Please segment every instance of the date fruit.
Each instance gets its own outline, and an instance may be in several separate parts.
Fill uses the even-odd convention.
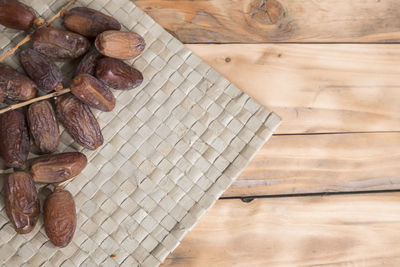
[[[66,28],[74,32],[76,32],[87,37],[95,37],[99,34],[105,31],[110,30],[120,30],[121,26],[119,22],[115,19],[100,12],[99,11],[84,7],[76,7],[68,11],[64,16],[64,24]]]
[[[0,102],[1,104],[4,100],[4,92],[1,86],[0,87]]]
[[[13,110],[7,112],[0,115],[0,153],[6,165],[11,168],[18,168],[22,167],[27,159],[29,153],[30,145],[28,131],[23,113],[17,110]]]
[[[27,173],[23,172],[15,172],[10,174],[5,178],[4,189],[4,201],[6,212],[17,233],[24,234],[31,232],[34,228],[38,220],[40,213],[40,203],[35,186],[31,176]]]
[[[145,40],[139,35],[135,33],[131,32],[124,32],[109,30],[111,31],[106,31],[98,35],[95,41],[95,45],[98,51],[104,55],[110,57],[125,60],[132,59],[136,57],[142,53],[145,47]]]
[[[74,78],[70,84],[70,88],[72,93],[79,99],[91,107],[107,112],[113,110],[117,101],[111,91],[107,88],[98,80],[94,77],[88,74],[80,74]]]
[[[6,27],[19,30],[28,30],[33,24],[36,18],[34,10],[28,6],[18,1],[14,0],[0,0],[0,23]]]
[[[93,48],[86,54],[80,62],[75,73],[75,75],[84,74],[88,74],[93,76],[95,75],[97,63],[99,59],[103,57],[103,55],[98,52],[97,49]]]
[[[143,81],[143,76],[141,72],[132,67],[120,60],[112,58],[107,57],[100,60],[99,61],[97,66],[96,75],[98,79],[108,86],[116,89],[123,90],[132,89],[138,87]]]
[[[27,49],[23,50],[20,54],[20,61],[22,65],[26,72],[29,76],[39,87],[41,89],[46,92],[50,92],[54,90],[58,91],[63,88],[62,82],[63,78],[60,68],[56,65],[48,58],[44,55],[32,49]]]
[[[104,141],[99,124],[88,106],[72,95],[66,95],[59,97],[56,101],[56,110],[57,116],[67,131],[77,143],[86,148],[92,150],[96,149],[103,144]]]
[[[5,97],[12,100],[19,101],[25,101],[31,99],[35,97],[37,92],[37,86],[31,79],[10,67],[10,66],[0,63],[0,87]]]
[[[30,105],[28,109],[27,116],[28,124],[32,138],[34,143],[38,148],[41,153],[51,153],[55,151],[59,145],[60,139],[59,127],[54,110],[52,106],[48,101],[44,100],[44,101],[37,102]]]
[[[33,48],[37,51],[46,55],[52,58],[59,59],[69,59],[76,58],[83,55],[87,52],[89,48],[89,44],[88,40],[84,37],[78,34],[72,32],[59,30],[54,28],[44,27],[37,30],[32,36]]]
[[[60,154],[50,155],[43,156],[38,158],[33,161],[30,168],[30,172],[32,175],[35,182],[44,183],[58,183],[63,182],[72,178],[80,174],[82,170],[86,167],[87,163],[87,159],[85,155],[79,152],[68,152]]]
[[[65,247],[71,242],[76,228],[77,220],[75,205],[75,203],[71,194],[71,193],[65,190],[60,187],[56,187],[53,193],[48,196],[45,201],[44,206],[44,222],[45,230],[46,234],[50,240],[55,246],[60,247]]]

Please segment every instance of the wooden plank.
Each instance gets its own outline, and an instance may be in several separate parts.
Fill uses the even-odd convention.
[[[326,0],[322,1],[308,0],[296,1],[288,0],[174,0],[134,0],[134,3],[143,9],[159,23],[185,43],[221,43],[244,42],[248,43],[269,42],[398,42],[400,38],[400,10],[398,0]]]
[[[257,199],[249,203],[244,203],[239,200],[220,200],[200,221],[193,231],[187,234],[178,248],[170,255],[162,266],[190,267],[217,266],[221,267],[230,266],[339,266],[400,266],[400,249],[398,245],[400,238],[400,192],[389,194],[353,195],[346,195],[323,197],[310,197],[263,199]]]
[[[228,45],[187,45],[199,56],[243,90],[263,104],[275,111],[283,118],[283,123],[278,129],[278,133],[305,133],[328,132],[371,131],[400,131],[400,50],[400,45],[384,45],[294,44],[230,44]]]
[[[373,190],[400,189],[400,133],[366,133],[362,134],[331,134],[315,135],[273,136],[249,164],[239,178],[223,196],[246,196],[333,192],[369,191]]]

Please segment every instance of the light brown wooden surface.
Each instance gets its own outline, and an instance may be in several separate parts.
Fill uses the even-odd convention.
[[[160,0],[134,0],[134,3],[150,14],[155,20],[185,43],[213,43],[240,42],[244,43],[265,42],[395,42],[400,41],[400,4],[398,0],[304,0],[298,1],[286,0]]]
[[[400,260],[400,193],[385,194],[347,195],[320,197],[301,197],[291,198],[257,199],[249,203],[244,203],[239,200],[219,200],[215,206],[201,219],[199,223],[183,240],[181,244],[162,266],[167,267],[192,267],[215,266],[221,267],[240,266],[382,266],[400,266]]]
[[[371,131],[400,131],[400,45],[325,44],[246,44],[206,45],[187,45],[195,53],[244,91],[269,108],[273,110],[282,117],[283,121],[276,133],[305,133]]]
[[[393,266],[400,266],[399,246],[400,234],[400,193],[339,195],[323,197],[299,197],[298,194],[333,192],[351,192],[377,190],[400,190],[400,114],[400,2],[396,0],[204,0],[134,0],[135,4],[141,7],[204,60],[243,90],[283,117],[283,123],[273,137],[262,149],[224,196],[233,197],[252,197],[269,194],[269,198],[257,198],[248,204],[236,199],[219,200],[162,266]],[[292,197],[274,197],[274,195],[291,195]],[[376,44],[389,42],[399,44]]]
[[[348,45],[329,44],[227,44],[223,45],[187,45],[199,56],[258,101],[278,113],[284,119],[282,124],[276,133],[382,132],[391,131],[400,131],[400,60],[400,45],[368,45],[356,44]],[[241,196],[287,194],[394,189],[398,189],[400,181],[398,162],[399,158],[400,133],[373,133],[351,134],[275,136],[268,142],[224,196]]]
[[[239,178],[225,193],[224,197],[293,194],[332,192],[344,192],[400,189],[400,133],[362,133],[360,134],[335,134],[283,136],[273,136],[249,164]]]

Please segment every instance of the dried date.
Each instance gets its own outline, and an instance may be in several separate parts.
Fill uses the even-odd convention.
[[[55,151],[59,145],[60,139],[59,127],[54,110],[50,102],[46,101],[42,101],[31,104],[28,109],[27,116],[28,124],[33,141],[36,146],[37,146],[41,153],[51,153]]]
[[[142,53],[146,45],[144,39],[139,35],[135,33],[131,32],[124,32],[109,30],[111,31],[106,31],[98,35],[95,41],[95,45],[98,51],[104,55],[110,57],[125,60],[132,59],[136,57]]]
[[[27,126],[26,125],[24,115],[20,111],[16,110],[12,110],[7,112],[0,115],[0,152],[6,165],[12,168],[18,168],[22,167],[27,159],[29,152],[30,145]]]
[[[110,87],[116,89],[123,90],[132,89],[138,87],[143,81],[143,76],[141,72],[120,60],[112,58],[107,57],[99,60],[97,67],[96,74],[97,78],[105,84]]]
[[[4,92],[1,86],[0,87],[0,102],[1,104],[4,100]]]
[[[63,88],[62,82],[63,80],[63,76],[60,69],[48,58],[44,55],[32,49],[27,49],[23,50],[20,54],[20,61],[22,65],[26,72],[29,76],[39,87],[41,89],[46,92],[50,92],[54,90],[58,91]]]
[[[35,186],[31,176],[27,173],[23,172],[15,172],[10,174],[5,178],[4,189],[4,201],[6,212],[17,233],[24,234],[31,232],[34,228],[38,220],[40,213],[40,203]]]
[[[92,150],[96,149],[103,144],[104,139],[103,138],[100,127],[96,119],[88,106],[72,95],[67,95],[59,97],[56,101],[56,110],[57,116],[67,131],[77,143],[86,148]]]
[[[89,48],[89,44],[88,40],[84,37],[78,34],[72,32],[59,30],[54,28],[44,27],[39,29],[33,34],[32,38],[33,48],[38,51],[52,58],[59,59],[67,59],[76,58],[83,55],[87,52]]]
[[[94,76],[96,71],[96,66],[99,59],[103,57],[103,55],[98,52],[97,49],[93,48],[86,54],[80,62],[75,73],[75,75],[84,74],[88,74]]]
[[[18,1],[14,0],[0,0],[0,23],[6,27],[15,29],[20,30],[28,30],[33,24],[36,18],[34,10],[28,6]]]
[[[45,201],[44,206],[44,222],[45,230],[46,234],[50,240],[55,246],[60,247],[65,247],[71,242],[76,228],[77,218],[76,214],[75,203],[71,194],[71,193],[65,190],[60,187],[56,187],[53,193],[48,196]]]
[[[91,107],[98,109],[102,111],[111,111],[115,107],[116,101],[114,96],[111,91],[107,88],[98,80],[94,77],[88,74],[80,74],[74,78],[70,85],[71,92],[79,99]]]
[[[110,30],[120,30],[121,26],[119,22],[115,19],[100,12],[99,11],[84,7],[76,7],[68,11],[64,16],[64,24],[66,28],[74,32],[76,32],[87,37],[95,37],[99,34],[105,31]]]
[[[12,100],[19,101],[25,101],[31,99],[35,97],[37,92],[37,86],[31,79],[10,67],[10,66],[0,63],[0,87],[5,97]]]
[[[87,159],[85,155],[79,152],[68,152],[60,154],[50,155],[43,156],[38,158],[33,161],[30,168],[30,172],[32,175],[35,182],[44,183],[58,183],[63,182],[72,178],[80,174],[82,170],[86,167],[87,163]]]

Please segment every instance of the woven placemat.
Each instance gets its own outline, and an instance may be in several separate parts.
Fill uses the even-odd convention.
[[[117,99],[117,107],[110,113],[93,110],[99,122],[105,139],[104,145],[95,151],[84,150],[62,129],[60,152],[80,150],[88,156],[89,163],[83,173],[64,186],[74,195],[78,216],[77,229],[73,240],[68,247],[61,249],[54,247],[45,235],[42,218],[32,233],[25,235],[16,234],[6,215],[2,195],[0,202],[0,264],[7,266],[67,266],[157,266],[176,248],[183,237],[231,184],[280,123],[279,117],[264,108],[207,65],[129,0],[97,0],[92,1],[78,1],[74,6],[87,6],[114,16],[123,24],[123,30],[137,32],[145,38],[148,47],[142,55],[130,63],[143,72],[145,79],[141,87],[130,91],[113,91]],[[25,0],[43,17],[48,18],[61,9],[68,1]],[[0,27],[0,46],[3,52],[11,48],[25,37],[26,33]],[[71,76],[76,62],[62,63],[62,70],[67,73],[66,82]],[[6,63],[22,71],[17,58],[17,54],[7,58]],[[62,27],[59,18],[53,25]],[[0,180],[0,188],[3,189],[3,179]],[[2,176],[12,170],[4,170]]]

